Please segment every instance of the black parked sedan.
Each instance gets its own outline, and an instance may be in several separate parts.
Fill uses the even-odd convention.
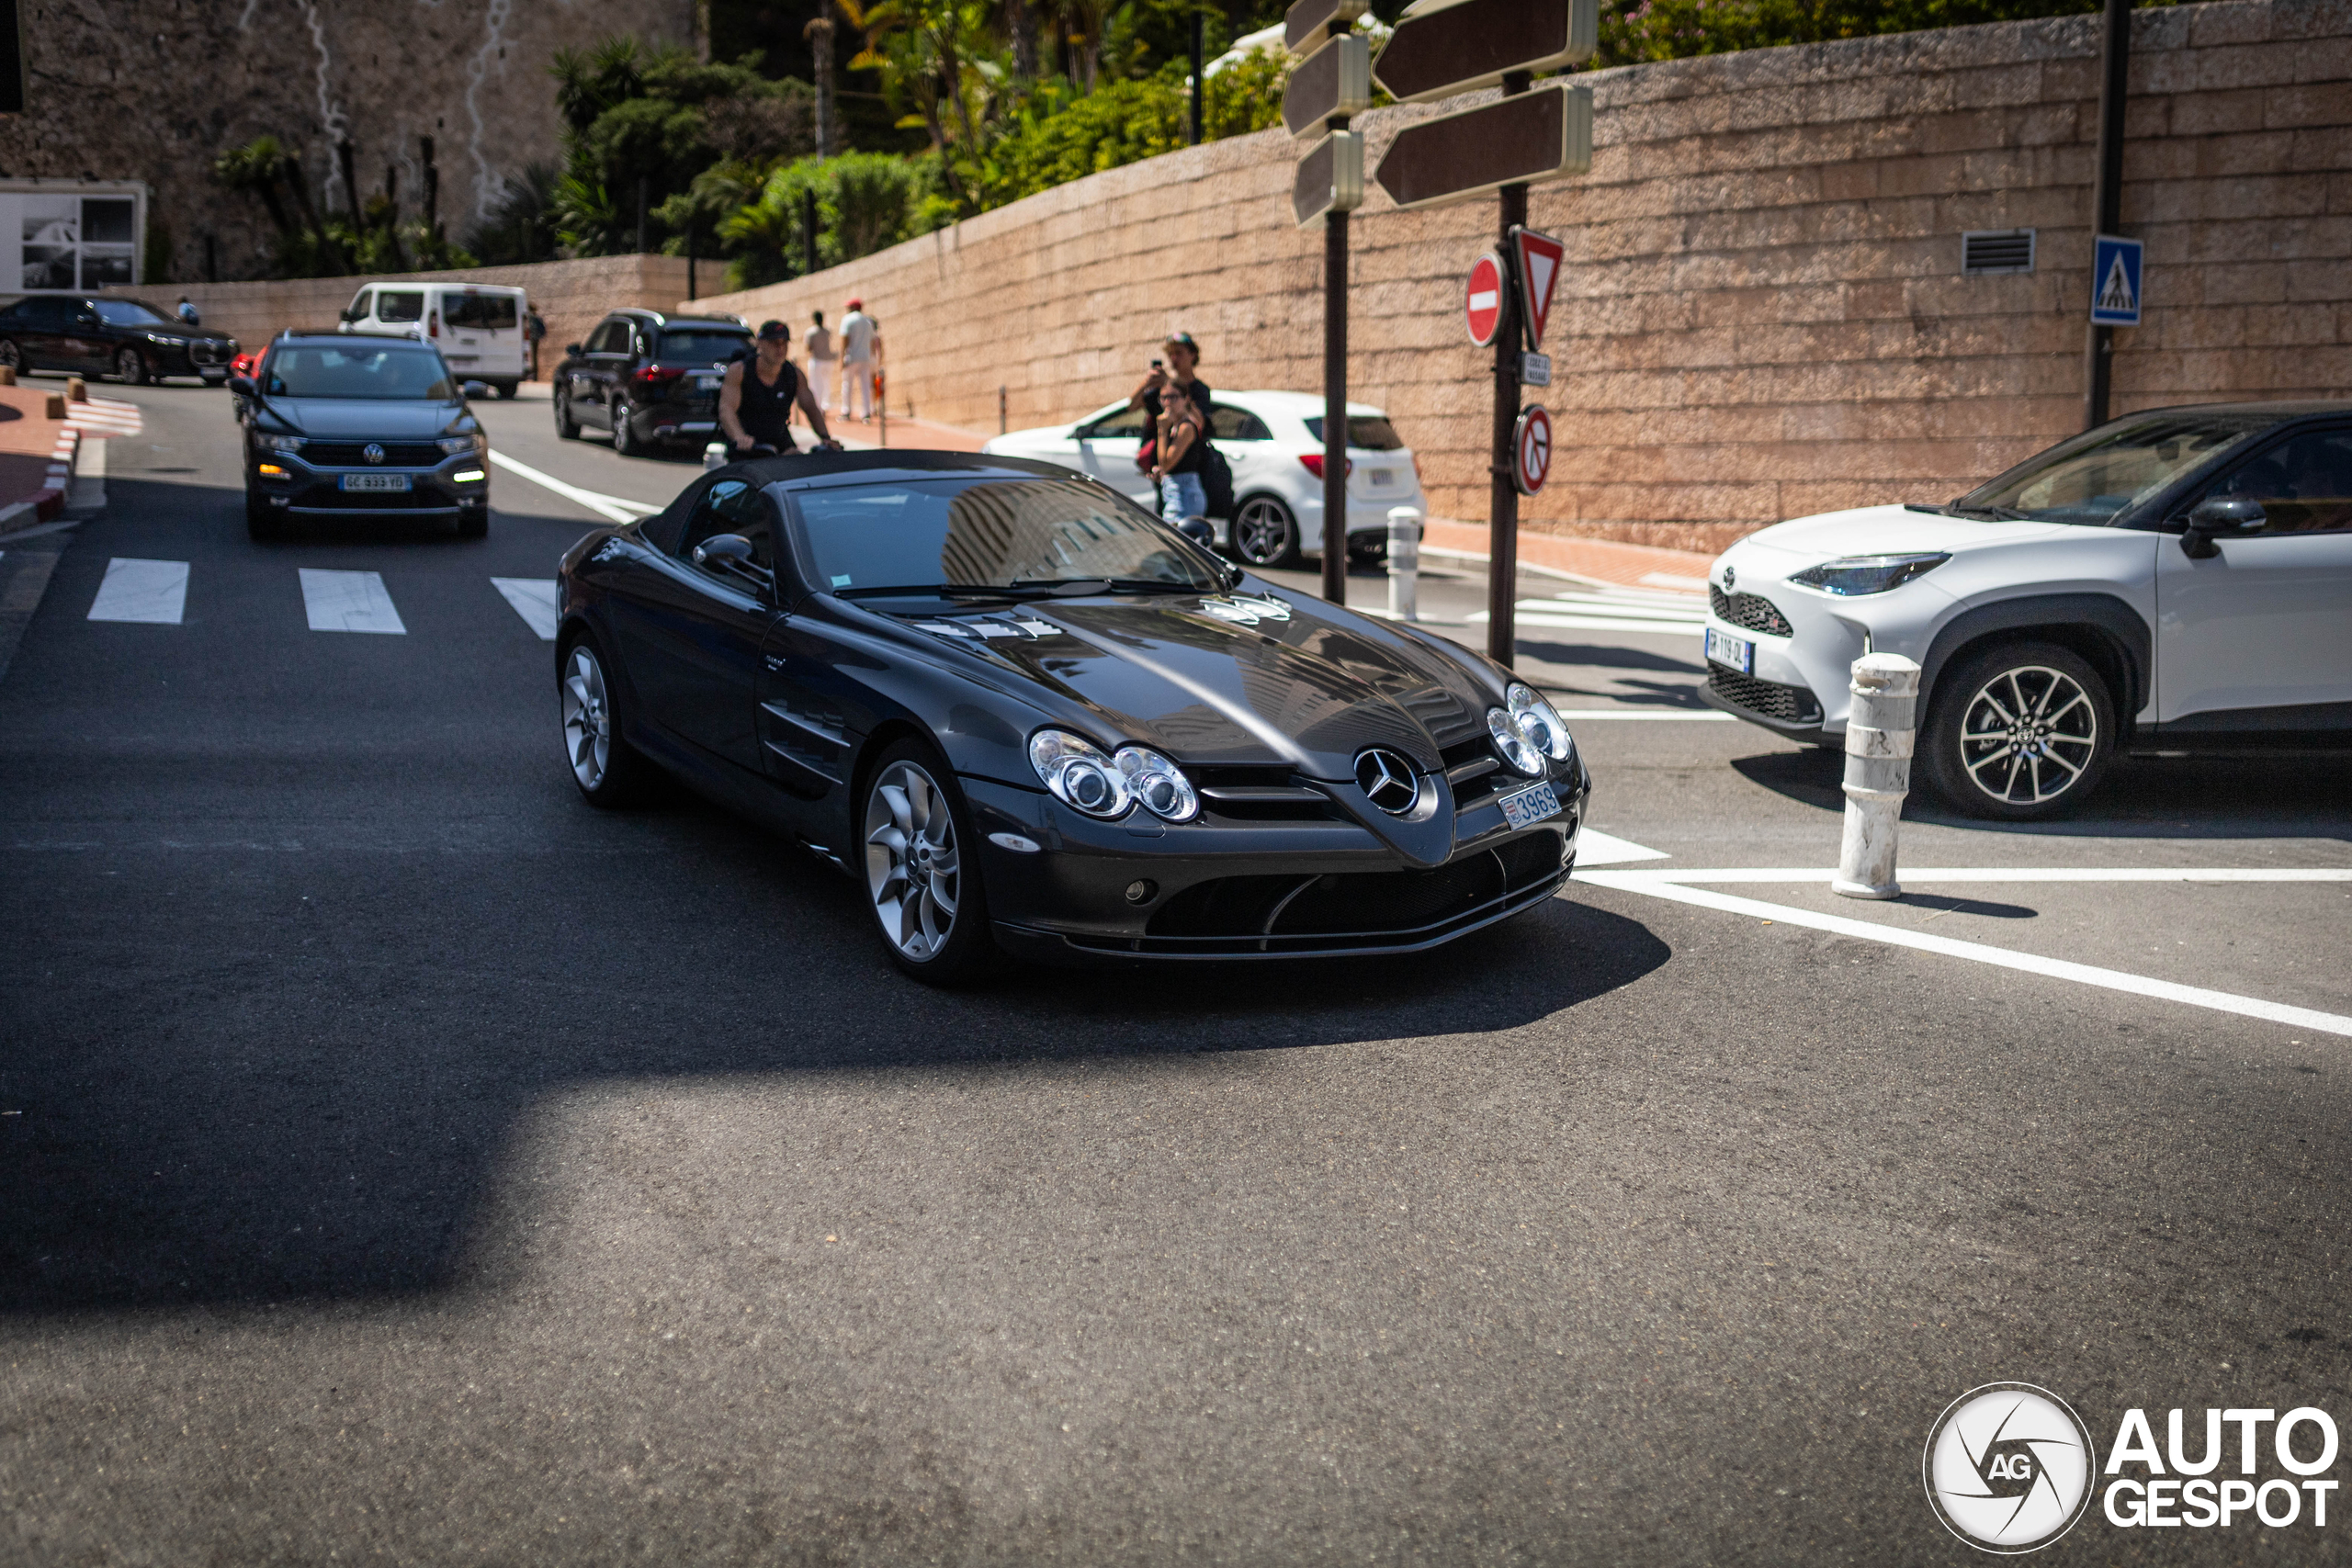
[[[481,537],[488,532],[488,442],[439,351],[418,340],[288,333],[272,341],[253,378],[235,377],[232,389],[250,404],[244,430],[247,530],[256,539],[275,537],[289,522],[394,518],[450,521],[463,537]]]
[[[1560,715],[1506,670],[1453,643],[1277,589],[1237,570],[1101,483],[1039,462],[956,453],[870,452],[786,457],[733,464],[702,477],[658,516],[583,537],[561,563],[557,668],[566,755],[580,790],[597,806],[631,798],[653,765],[790,836],[860,881],[893,961],[919,978],[959,980],[1000,949],[1037,961],[1225,959],[1404,952],[1430,947],[1543,903],[1568,874],[1590,780]]]
[[[193,375],[214,386],[226,382],[240,346],[232,337],[191,327],[139,301],[119,297],[28,296],[0,310],[0,363],[20,371],[51,370],[94,376],[111,374],[128,384],[143,384],[159,377]]]
[[[615,451],[624,456],[645,456],[687,445],[696,451],[719,437],[717,409],[719,387],[728,363],[752,352],[752,333],[732,319],[680,318],[650,310],[625,309],[607,315],[583,344],[571,344],[554,376],[553,417],[559,437],[576,440],[583,427],[610,430]]]

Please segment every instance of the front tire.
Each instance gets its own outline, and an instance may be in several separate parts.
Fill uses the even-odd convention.
[[[1939,677],[1922,729],[1920,761],[1928,783],[1950,806],[1969,816],[2006,820],[2042,819],[2068,811],[2094,792],[2113,752],[2118,724],[2106,682],[2079,655],[2052,643],[2017,642],[1993,646],[1964,657]]]
[[[647,448],[635,432],[632,411],[626,402],[616,402],[613,408],[612,429],[613,450],[619,456],[627,457],[641,457],[647,456]]]
[[[458,537],[466,539],[479,539],[486,537],[489,530],[489,512],[487,506],[461,510],[457,528]]]
[[[996,957],[975,850],[978,841],[955,777],[933,749],[920,740],[907,739],[886,750],[865,784],[859,821],[864,843],[864,878],[878,932],[893,963],[901,972],[927,984],[946,986],[967,982],[984,973]]]
[[[4,367],[21,374],[28,372],[33,367],[14,340],[0,339],[0,367]]]
[[[583,632],[567,649],[560,680],[560,703],[567,761],[582,796],[593,806],[606,810],[632,805],[643,797],[652,767],[624,738],[617,713],[616,690],[601,648],[594,637]]]
[[[1251,495],[1238,506],[1232,524],[1231,536],[1235,554],[1247,564],[1262,570],[1292,567],[1300,559],[1299,532],[1295,517],[1285,504],[1272,495]]]
[[[282,535],[282,521],[266,498],[248,491],[245,501],[245,520],[249,538],[258,542],[274,541]]]
[[[512,400],[517,396],[518,383],[514,379],[494,381],[492,385],[498,398],[503,400]]]
[[[559,439],[570,441],[580,439],[581,427],[571,409],[569,392],[560,389],[553,398],[555,432]]]
[[[115,362],[116,376],[124,384],[133,386],[144,385],[148,379],[147,367],[142,356],[134,348],[125,347],[118,353]]]

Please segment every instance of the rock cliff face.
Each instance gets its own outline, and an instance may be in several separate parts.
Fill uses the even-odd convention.
[[[223,191],[209,172],[219,152],[268,132],[299,152],[312,203],[339,210],[346,200],[335,145],[347,137],[362,199],[383,188],[388,166],[396,166],[402,213],[416,217],[425,179],[419,138],[433,137],[439,173],[438,216],[454,239],[497,205],[507,182],[530,164],[557,158],[559,122],[548,68],[556,51],[624,33],[660,42],[695,42],[696,0],[27,0],[22,8],[28,85],[27,112],[0,118],[0,175],[146,180],[153,195],[150,216],[168,228],[176,279],[203,277],[208,234],[221,279],[257,276],[265,269],[272,226],[256,198]]]

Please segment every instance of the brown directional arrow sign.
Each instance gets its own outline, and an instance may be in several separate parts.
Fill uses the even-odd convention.
[[[1423,101],[1498,84],[1507,73],[1554,69],[1589,59],[1597,45],[1598,0],[1418,0],[1401,17],[1374,69],[1378,84],[1400,102]]]
[[[1283,111],[1285,127],[1295,138],[1317,133],[1332,119],[1361,114],[1371,106],[1370,50],[1365,39],[1353,36],[1336,37],[1294,68],[1283,95]]]
[[[1333,24],[1351,25],[1369,8],[1369,0],[1295,0],[1284,16],[1285,45],[1295,54],[1305,55],[1315,51],[1330,32]]]
[[[1300,228],[1320,227],[1328,214],[1351,211],[1361,206],[1363,195],[1362,134],[1345,130],[1330,133],[1308,148],[1299,159],[1295,178],[1293,212]]]
[[[1592,111],[1589,89],[1549,82],[1533,91],[1408,126],[1398,132],[1381,160],[1374,178],[1400,209],[1433,207],[1488,194],[1506,186],[1534,183],[1589,171],[1591,157]]]

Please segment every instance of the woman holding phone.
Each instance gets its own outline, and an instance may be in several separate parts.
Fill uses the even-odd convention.
[[[1159,442],[1152,474],[1160,486],[1162,518],[1172,525],[1180,525],[1188,519],[1205,516],[1206,494],[1201,473],[1204,447],[1202,416],[1194,406],[1192,389],[1172,380],[1159,391],[1163,408]]]

